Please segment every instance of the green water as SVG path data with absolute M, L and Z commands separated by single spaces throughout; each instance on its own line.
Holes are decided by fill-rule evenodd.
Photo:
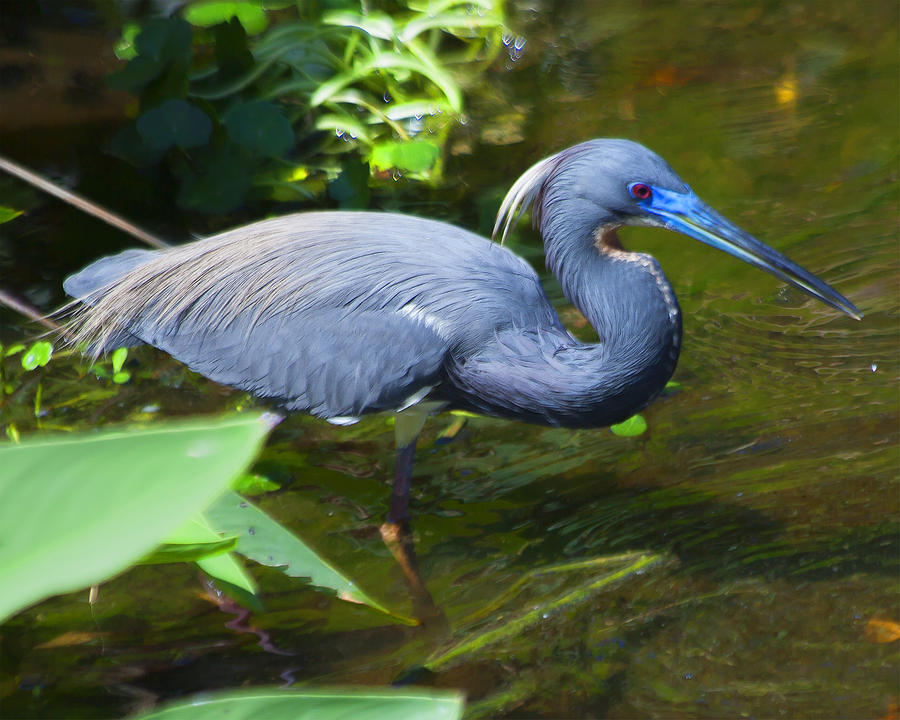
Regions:
M 417 460 L 412 503 L 421 572 L 447 623 L 418 628 L 395 626 L 368 610 L 311 591 L 274 570 L 256 567 L 266 609 L 247 621 L 289 656 L 266 651 L 257 634 L 235 631 L 190 566 L 138 568 L 103 586 L 92 610 L 84 593 L 47 601 L 0 627 L 0 699 L 5 717 L 114 717 L 165 699 L 208 689 L 291 682 L 387 684 L 400 678 L 467 691 L 470 717 L 896 718 L 898 657 L 898 546 L 898 131 L 897 7 L 890 2 L 825 3 L 519 3 L 509 18 L 523 52 L 502 62 L 469 95 L 468 121 L 452 133 L 444 189 L 403 189 L 402 208 L 487 231 L 500 195 L 530 163 L 574 142 L 597 136 L 633 137 L 661 153 L 699 194 L 723 213 L 834 285 L 866 313 L 859 324 L 749 267 L 679 235 L 638 228 L 621 233 L 625 245 L 655 254 L 673 283 L 685 314 L 684 347 L 675 379 L 682 385 L 644 412 L 650 430 L 640 438 L 619 438 L 606 431 L 568 431 L 475 417 L 451 444 L 433 444 L 452 417 L 438 416 L 425 430 Z M 372 592 L 402 611 L 410 606 L 402 577 L 376 530 L 387 509 L 393 435 L 387 416 L 375 416 L 348 430 L 296 416 L 277 428 L 257 468 L 285 486 L 259 503 Z M 63 364 L 54 369 L 59 383 L 81 382 L 92 397 L 66 405 L 45 397 L 43 427 L 219 411 L 245 400 L 189 373 L 159 352 L 136 352 L 135 381 L 104 399 L 92 377 Z M 93 256 L 129 242 L 49 203 L 13 248 L 7 234 L 0 268 L 46 310 L 59 300 L 58 279 Z M 72 168 L 101 152 L 94 126 L 0 135 L 4 154 Z M 83 168 L 87 194 L 156 228 L 181 232 L 197 221 L 153 205 L 151 185 L 140 201 L 100 180 L 108 159 Z M 512 246 L 540 265 L 540 247 L 523 227 Z M 27 430 L 28 405 L 2 408 Z M 21 333 L 4 314 L 3 341 Z M 81 633 L 53 648 L 40 646 L 67 633 Z M 578 316 L 563 305 L 563 319 L 578 324 Z

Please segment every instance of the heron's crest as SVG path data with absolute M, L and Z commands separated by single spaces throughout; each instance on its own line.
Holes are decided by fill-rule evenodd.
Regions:
M 541 160 L 533 165 L 517 179 L 504 198 L 498 211 L 491 238 L 495 239 L 502 224 L 503 229 L 500 239 L 500 245 L 504 244 L 513 226 L 517 223 L 524 213 L 530 209 L 534 210 L 533 224 L 537 224 L 539 220 L 540 206 L 540 196 L 546 181 L 551 176 L 562 160 L 563 153 L 559 153 Z

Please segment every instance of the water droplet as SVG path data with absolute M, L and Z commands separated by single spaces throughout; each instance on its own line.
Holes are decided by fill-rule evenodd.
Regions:
M 239 505 L 239 507 L 243 508 L 247 508 L 248 507 L 248 503 L 242 501 Z
M 502 35 L 502 41 L 505 46 L 510 46 L 513 42 L 515 38 L 511 33 L 504 31 Z
M 402 174 L 399 170 L 395 169 L 392 173 L 392 178 L 394 181 L 398 181 L 402 178 Z
M 343 130 L 339 128 L 335 128 L 335 131 L 336 137 L 342 137 L 344 134 L 344 130 Z
M 873 362 L 872 364 L 871 362 L 870 368 L 872 372 L 876 372 L 878 368 L 878 367 L 877 363 Z
M 255 528 L 251 527 L 249 528 L 248 529 L 248 534 L 251 535 L 255 535 Z

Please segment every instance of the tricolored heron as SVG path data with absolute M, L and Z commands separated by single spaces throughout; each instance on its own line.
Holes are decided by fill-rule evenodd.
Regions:
M 77 340 L 88 341 L 96 353 L 122 345 L 146 343 L 162 349 L 207 378 L 273 401 L 288 411 L 308 412 L 336 423 L 351 423 L 367 412 L 406 409 L 397 419 L 398 457 L 389 523 L 406 522 L 414 446 L 428 411 L 437 405 L 512 419 L 574 428 L 603 427 L 624 420 L 654 400 L 675 370 L 681 343 L 681 313 L 672 288 L 654 257 L 624 250 L 615 233 L 620 226 L 647 225 L 674 230 L 725 251 L 768 272 L 856 319 L 862 318 L 856 307 L 829 285 L 731 223 L 702 202 L 660 157 L 636 142 L 602 138 L 579 144 L 538 162 L 516 181 L 501 205 L 495 229 L 505 238 L 516 219 L 529 208 L 544 241 L 548 268 L 557 276 L 567 297 L 597 329 L 599 343 L 581 343 L 568 332 L 548 300 L 535 271 L 519 256 L 490 240 L 442 222 L 400 214 L 369 212 L 308 212 L 261 221 L 187 244 L 160 250 L 131 250 L 98 260 L 65 281 L 65 291 L 83 303 L 74 324 Z

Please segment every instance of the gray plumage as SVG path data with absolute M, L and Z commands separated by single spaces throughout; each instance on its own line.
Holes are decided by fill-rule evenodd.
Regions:
M 161 348 L 203 375 L 296 410 L 335 420 L 400 406 L 429 396 L 455 406 L 493 415 L 566 426 L 604 426 L 626 418 L 655 398 L 675 369 L 681 338 L 681 314 L 671 287 L 653 257 L 622 250 L 614 230 L 625 224 L 670 227 L 708 242 L 721 229 L 734 246 L 752 240 L 771 254 L 757 263 L 839 308 L 833 290 L 793 279 L 795 265 L 717 216 L 703 233 L 690 224 L 706 222 L 705 205 L 680 215 L 672 207 L 699 201 L 661 158 L 638 144 L 623 140 L 595 140 L 570 148 L 535 165 L 515 183 L 501 206 L 497 227 L 503 226 L 504 239 L 519 215 L 530 207 L 545 244 L 548 267 L 558 276 L 566 295 L 598 330 L 600 343 L 581 344 L 564 328 L 529 264 L 499 244 L 445 223 L 405 215 L 367 212 L 309 212 L 262 221 L 182 246 L 152 251 L 129 251 L 97 261 L 65 281 L 65 290 L 83 303 L 72 324 L 77 340 L 89 341 L 95 353 L 139 341 Z M 638 196 L 646 189 L 657 203 Z

